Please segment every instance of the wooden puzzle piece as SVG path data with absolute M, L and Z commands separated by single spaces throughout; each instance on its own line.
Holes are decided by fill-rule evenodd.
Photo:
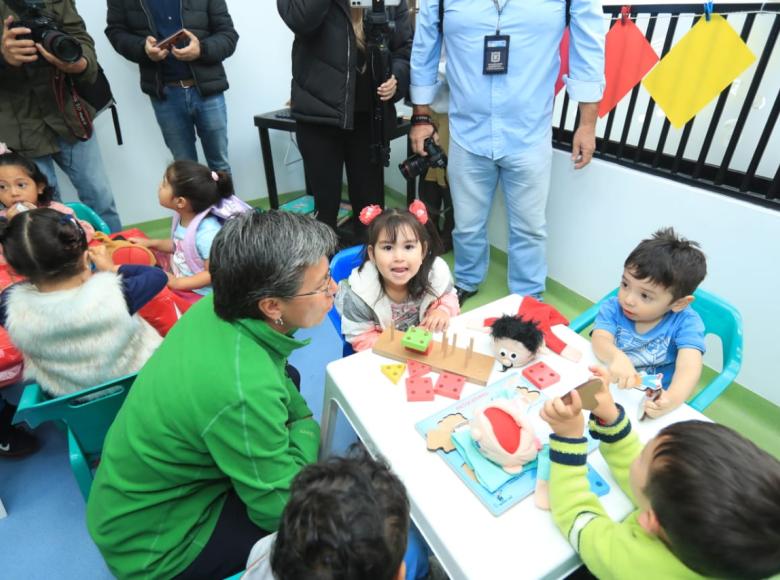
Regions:
M 440 375 L 434 388 L 435 393 L 444 396 L 457 400 L 460 399 L 460 395 L 466 381 L 465 377 L 459 375 L 446 372 L 442 372 Z
M 407 363 L 410 377 L 416 377 L 428 374 L 432 370 L 430 365 L 428 365 L 411 359 L 407 361 Z
M 517 387 L 516 389 L 518 396 L 523 397 L 530 403 L 532 403 L 541 396 L 541 392 L 537 390 L 526 388 L 528 387 Z
M 432 333 L 420 327 L 410 327 L 405 333 L 400 343 L 406 348 L 418 352 L 427 353 L 431 345 Z
M 560 380 L 560 375 L 543 362 L 541 361 L 525 368 L 522 372 L 523 376 L 530 381 L 533 385 L 542 390 L 556 383 Z
M 479 483 L 475 473 L 471 467 L 467 464 L 463 463 L 461 467 L 461 468 L 466 475 L 474 481 L 478 483 Z
M 380 367 L 381 371 L 393 384 L 397 384 L 405 369 L 406 365 L 402 363 L 397 363 L 395 364 L 385 364 Z
M 451 437 L 453 430 L 457 427 L 467 422 L 467 419 L 460 413 L 448 415 L 441 419 L 435 428 L 430 430 L 426 435 L 426 441 L 428 450 L 433 451 L 440 449 L 446 453 L 453 451 L 455 447 Z
M 583 409 L 592 411 L 599 405 L 595 395 L 602 389 L 602 381 L 598 378 L 592 378 L 578 386 L 575 387 L 580 397 Z M 571 404 L 571 397 L 568 393 L 561 399 L 567 404 Z
M 407 401 L 412 402 L 433 401 L 434 399 L 433 383 L 430 377 L 414 376 L 406 379 Z

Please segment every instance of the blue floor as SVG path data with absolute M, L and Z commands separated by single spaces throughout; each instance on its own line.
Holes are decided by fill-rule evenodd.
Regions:
M 0 578 L 15 579 L 100 579 L 112 577 L 87 532 L 85 524 L 85 505 L 69 467 L 65 434 L 49 423 L 36 430 L 43 446 L 35 455 L 22 459 L 0 459 L 0 497 L 8 513 L 7 517 L 0 520 Z M 319 327 L 299 331 L 298 338 L 312 338 L 311 345 L 294 353 L 289 362 L 301 372 L 302 392 L 318 421 L 322 410 L 322 396 L 326 365 L 341 355 L 341 342 L 327 318 Z M 355 438 L 342 416 L 336 427 L 336 449 L 345 449 Z M 19 391 L 4 389 L 12 402 L 18 398 Z

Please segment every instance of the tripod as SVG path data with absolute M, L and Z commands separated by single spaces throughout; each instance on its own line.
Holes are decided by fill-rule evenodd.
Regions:
M 388 20 L 385 8 L 384 0 L 372 0 L 372 7 L 364 14 L 364 28 L 366 43 L 366 50 L 368 69 L 371 76 L 372 94 L 370 145 L 371 162 L 385 167 L 389 166 L 390 156 L 389 134 L 393 127 L 387 123 L 394 123 L 396 119 L 388 119 L 388 105 L 380 99 L 377 93 L 378 87 L 390 78 L 392 73 L 391 64 L 391 55 L 387 39 L 394 26 L 394 22 Z

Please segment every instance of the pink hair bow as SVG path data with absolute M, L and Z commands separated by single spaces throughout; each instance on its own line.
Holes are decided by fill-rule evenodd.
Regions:
M 376 204 L 372 204 L 367 206 L 362 209 L 359 215 L 359 221 L 363 224 L 367 226 L 379 215 L 381 214 L 383 210 L 380 206 Z
M 416 218 L 424 226 L 429 220 L 427 209 L 424 203 L 418 199 L 411 203 L 408 209 Z
M 10 148 L 8 148 L 6 144 L 4 142 L 0 142 L 0 155 L 1 155 L 12 152 Z

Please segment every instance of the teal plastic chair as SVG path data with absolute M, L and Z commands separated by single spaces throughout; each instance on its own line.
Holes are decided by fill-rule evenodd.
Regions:
M 92 469 L 100 455 L 106 434 L 127 395 L 137 374 L 132 374 L 68 395 L 51 399 L 46 396 L 38 384 L 31 384 L 26 386 L 14 417 L 13 423 L 25 422 L 33 429 L 46 421 L 62 421 L 67 429 L 70 465 L 85 501 L 88 497 L 93 479 Z
M 106 234 L 110 234 L 111 230 L 105 221 L 90 207 L 80 202 L 69 202 L 64 204 L 72 209 L 78 219 L 90 223 L 96 231 L 100 231 Z
M 331 276 L 333 280 L 337 283 L 344 279 L 348 278 L 353 269 L 359 266 L 362 262 L 365 249 L 365 245 L 358 245 L 352 247 L 346 248 L 338 252 L 332 259 L 330 264 Z M 341 328 L 341 318 L 334 304 L 328 315 L 332 323 L 343 342 L 342 356 L 347 356 L 354 353 L 352 346 L 343 336 Z
M 742 365 L 743 332 L 741 316 L 736 308 L 721 298 L 703 289 L 697 289 L 694 293 L 695 299 L 690 306 L 702 317 L 705 328 L 705 334 L 713 334 L 721 338 L 723 353 L 723 370 L 707 385 L 689 401 L 689 405 L 702 413 L 736 378 Z M 617 295 L 617 288 L 572 321 L 569 327 L 579 333 L 594 322 L 602 303 L 611 297 Z

